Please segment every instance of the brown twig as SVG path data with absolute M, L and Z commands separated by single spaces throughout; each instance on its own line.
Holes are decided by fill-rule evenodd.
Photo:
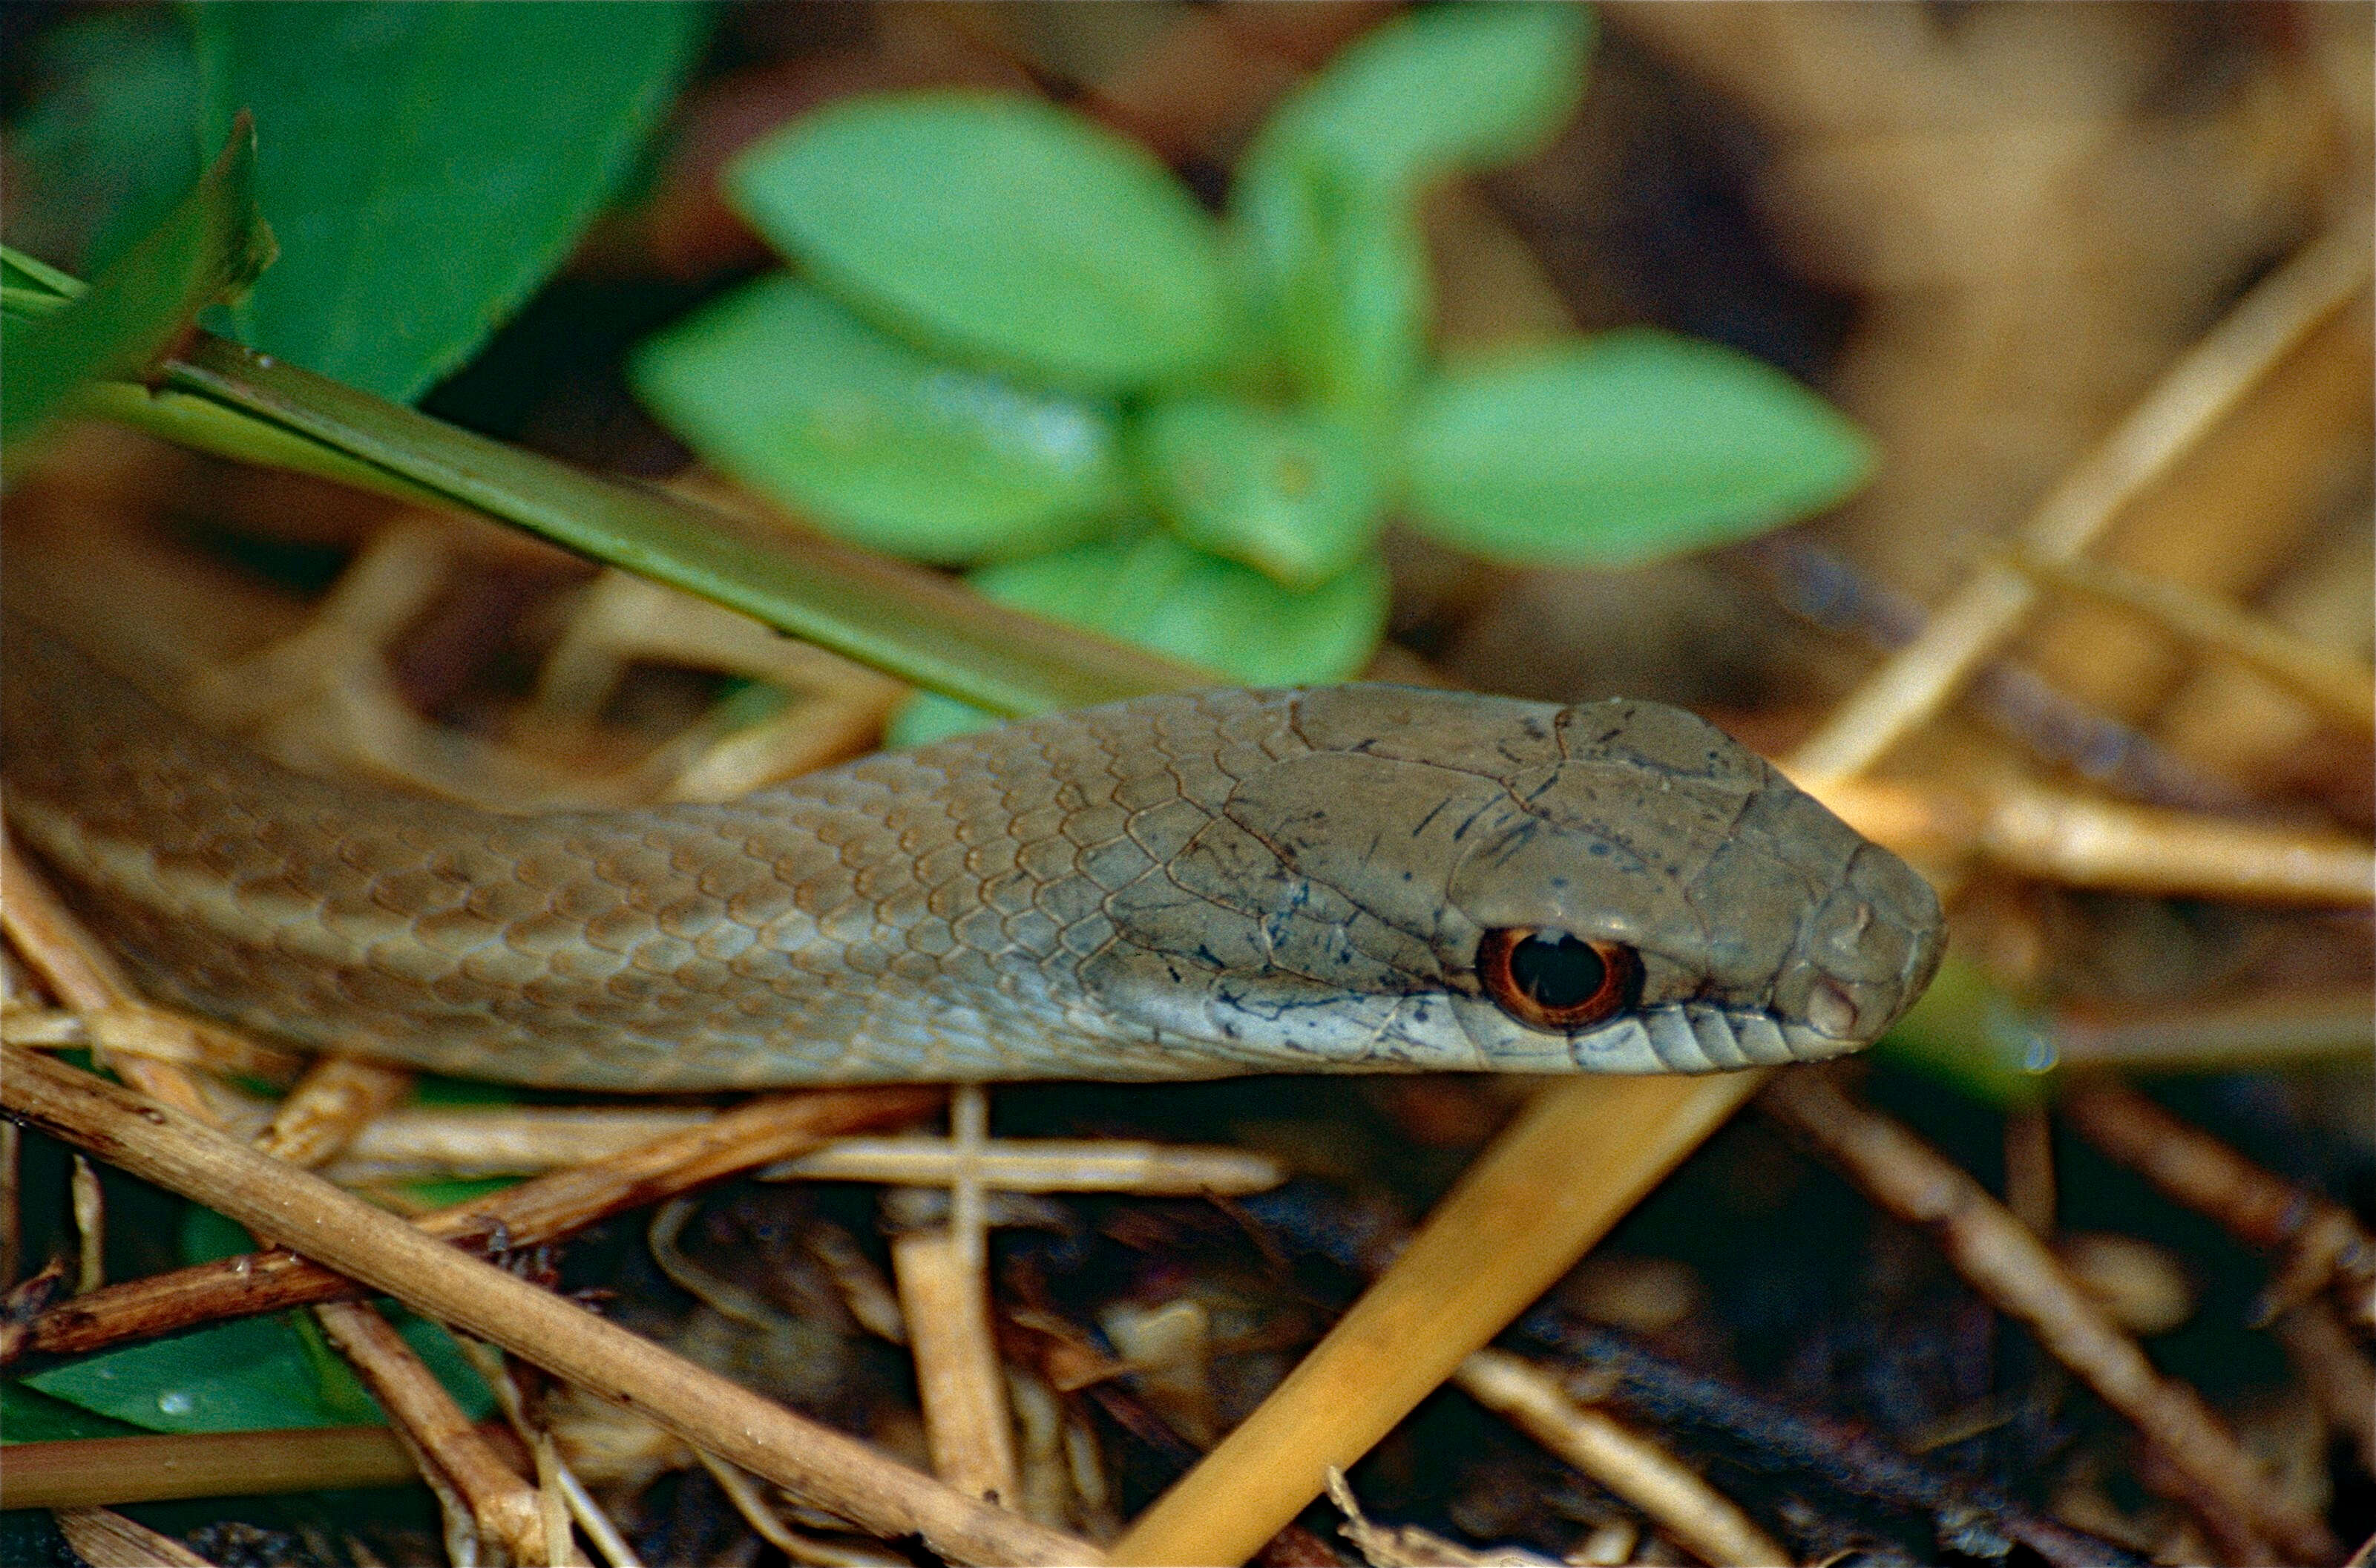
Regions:
M 346 1357 L 390 1418 L 441 1472 L 461 1500 L 481 1537 L 500 1542 L 517 1563 L 541 1563 L 547 1561 L 548 1541 L 536 1491 L 505 1465 L 388 1322 L 368 1304 L 344 1301 L 316 1307 L 315 1315 L 333 1345 Z
M 2286 1181 L 2133 1091 L 2107 1081 L 2087 1084 L 2064 1099 L 2059 1109 L 2079 1133 L 2113 1159 L 2139 1172 L 2169 1198 L 2213 1219 L 2247 1246 L 2280 1254 L 2284 1261 L 2255 1310 L 2262 1323 L 2335 1282 L 2347 1288 L 2346 1313 L 2363 1332 L 2376 1325 L 2376 1241 L 2342 1206 Z
M 1597 1408 L 1572 1398 L 1555 1377 L 1514 1355 L 1489 1348 L 1470 1356 L 1455 1377 L 1463 1391 L 1525 1431 L 1555 1455 L 1642 1511 L 1700 1561 L 1717 1567 L 1761 1568 L 1791 1562 L 1790 1555 L 1740 1509 L 1662 1445 Z
M 1764 1107 L 1841 1167 L 1872 1199 L 1901 1218 L 1930 1229 L 1956 1268 L 2000 1310 L 2029 1325 L 2043 1346 L 2152 1441 L 2207 1526 L 2249 1561 L 2270 1541 L 2295 1562 L 2323 1562 L 2335 1553 L 2325 1526 L 2279 1498 L 2233 1436 L 2188 1385 L 2161 1377 L 2135 1343 L 2070 1278 L 2041 1241 L 1963 1171 L 1894 1121 L 1849 1099 L 1823 1074 L 1797 1073 L 1779 1075 L 1761 1099 Z
M 754 1166 L 790 1157 L 835 1134 L 919 1117 L 938 1105 L 942 1091 L 926 1087 L 882 1087 L 813 1091 L 758 1099 L 695 1127 L 678 1131 L 611 1158 L 551 1175 L 422 1218 L 422 1232 L 489 1250 L 535 1246 L 560 1238 L 612 1214 L 664 1199 Z M 339 1274 L 291 1253 L 274 1250 L 131 1281 L 62 1305 L 35 1319 L 19 1349 L 53 1355 L 78 1355 L 198 1324 L 366 1293 Z
M 814 1503 L 885 1537 L 918 1536 L 942 1554 L 975 1562 L 1089 1563 L 1101 1560 L 1095 1548 L 987 1505 L 885 1458 L 860 1442 L 789 1411 L 536 1287 L 447 1246 L 318 1180 L 254 1153 L 166 1106 L 26 1052 L 8 1050 L 0 1099 L 13 1117 L 253 1227 L 298 1237 L 309 1254 L 422 1312 L 489 1340 L 610 1402 L 637 1411 L 692 1444 L 754 1471 Z

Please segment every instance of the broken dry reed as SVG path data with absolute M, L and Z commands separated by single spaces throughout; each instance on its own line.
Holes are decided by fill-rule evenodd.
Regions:
M 1323 1490 L 1329 1467 L 1348 1467 L 1553 1282 L 1764 1080 L 1754 1072 L 1702 1077 L 1574 1078 L 1548 1086 L 1479 1158 L 1385 1272 L 1252 1415 L 1136 1520 L 1110 1552 L 1116 1562 L 1145 1565 L 1235 1563 L 1250 1556 Z
M 1118 1139 L 1110 1141 L 990 1140 L 970 1158 L 987 1193 L 1112 1192 L 1146 1196 L 1247 1195 L 1275 1188 L 1288 1178 L 1285 1164 L 1269 1156 L 1232 1148 L 1170 1146 Z M 930 1187 L 948 1186 L 956 1173 L 958 1156 L 944 1139 L 914 1137 L 840 1139 L 754 1173 L 762 1180 L 841 1181 Z
M 1791 1562 L 1791 1556 L 1731 1502 L 1660 1443 L 1600 1410 L 1572 1397 L 1554 1373 L 1505 1352 L 1488 1348 L 1468 1357 L 1455 1376 L 1456 1384 L 1484 1407 L 1509 1420 L 1562 1460 L 1647 1515 L 1660 1529 L 1711 1568 L 1763 1568 Z
M 271 1123 L 255 1144 L 259 1151 L 306 1169 L 315 1169 L 350 1147 L 362 1131 L 406 1097 L 414 1076 L 403 1069 L 350 1057 L 327 1056 L 318 1059 L 276 1109 Z
M 76 1235 L 77 1260 L 75 1292 L 77 1296 L 89 1295 L 104 1286 L 105 1218 L 104 1195 L 98 1176 L 87 1158 L 77 1152 L 71 1160 L 69 1179 L 70 1212 Z
M 1012 1507 L 1019 1495 L 1012 1419 L 991 1319 L 985 1276 L 949 1229 L 935 1228 L 897 1236 L 892 1242 L 893 1271 L 915 1369 L 928 1451 L 935 1475 L 966 1494 Z
M 896 1464 L 852 1438 L 806 1420 L 545 1291 L 440 1242 L 318 1180 L 236 1145 L 168 1107 L 27 1052 L 9 1050 L 0 1099 L 13 1117 L 255 1228 L 298 1237 L 309 1254 L 424 1313 L 491 1341 L 608 1401 L 636 1411 L 694 1445 L 768 1479 L 815 1504 L 887 1538 L 915 1534 L 942 1554 L 979 1562 L 1086 1563 L 1101 1560 L 1091 1545 L 1005 1514 Z
M 2018 545 L 2031 560 L 2056 563 L 2075 558 L 2098 540 L 2119 515 L 2192 449 L 2314 329 L 2345 307 L 2366 286 L 2370 268 L 2365 220 L 2354 217 L 2306 247 L 2258 286 L 2175 364 L 2117 427 L 2054 487 L 2019 530 Z M 1980 565 L 1930 614 L 1920 635 L 1835 708 L 1821 730 L 1795 753 L 1792 769 L 1812 778 L 1860 774 L 1941 711 L 1970 676 L 2019 628 L 2040 597 L 2037 583 L 2011 565 L 2001 562 Z
M 2333 1559 L 2335 1546 L 2323 1524 L 2286 1501 L 2190 1386 L 2160 1376 L 2142 1351 L 2068 1276 L 2042 1242 L 1966 1174 L 1895 1122 L 1849 1099 L 1821 1073 L 1778 1075 L 1761 1099 L 1765 1109 L 1840 1167 L 1873 1200 L 1899 1218 L 1928 1228 L 1959 1272 L 2000 1311 L 2029 1326 L 2042 1345 L 2156 1446 L 2182 1496 L 2231 1550 L 2247 1562 L 2273 1544 L 2291 1562 L 2323 1562 Z
M 636 1560 L 614 1524 L 560 1455 L 551 1432 L 531 1420 L 513 1370 L 500 1350 L 479 1340 L 463 1336 L 454 1340 L 459 1351 L 491 1389 L 512 1435 L 534 1455 L 549 1542 L 567 1539 L 568 1522 L 574 1520 L 606 1562 L 619 1568 Z
M 58 1528 L 76 1555 L 86 1562 L 110 1568 L 214 1568 L 207 1560 L 178 1542 L 106 1508 L 63 1509 L 54 1516 Z

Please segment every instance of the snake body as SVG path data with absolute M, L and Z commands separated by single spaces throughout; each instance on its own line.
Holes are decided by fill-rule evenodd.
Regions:
M 298 776 L 196 730 L 51 638 L 11 621 L 5 650 L 5 758 L 10 821 L 148 987 L 196 1010 L 282 1037 L 469 1075 L 589 1088 L 693 1088 L 872 1080 L 1160 1079 L 1310 1070 L 1699 1071 L 1834 1056 L 1877 1036 L 1927 984 L 1941 950 L 1939 904 L 1926 883 L 1715 729 L 1679 710 L 1627 700 L 1563 707 L 1431 690 L 1372 686 L 1169 695 L 1031 721 L 835 769 L 726 804 L 517 817 Z M 1622 1006 L 1585 1028 L 1534 1028 L 1501 1005 L 1479 978 L 1479 947 L 1503 932 L 1570 933 L 1634 956 Z

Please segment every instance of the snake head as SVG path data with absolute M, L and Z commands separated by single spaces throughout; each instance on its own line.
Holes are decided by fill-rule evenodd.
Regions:
M 1652 702 L 1604 701 L 1566 707 L 1396 687 L 1350 686 L 1294 693 L 1285 717 L 1298 744 L 1234 781 L 1213 823 L 1172 861 L 1172 881 L 1245 920 L 1219 982 L 1206 988 L 1198 1012 L 1234 1042 L 1297 1052 L 1317 1066 L 1637 1072 L 1707 1071 L 1839 1055 L 1871 1041 L 1900 1016 L 1930 980 L 1944 944 L 1938 897 L 1912 868 L 1848 827 L 1756 755 L 1695 717 Z

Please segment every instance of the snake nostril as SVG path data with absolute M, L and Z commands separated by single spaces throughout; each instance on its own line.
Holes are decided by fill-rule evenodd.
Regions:
M 1831 980 L 1820 980 L 1812 986 L 1805 1004 L 1805 1016 L 1810 1026 L 1822 1034 L 1834 1039 L 1847 1039 L 1855 1037 L 1858 1014 L 1856 1003 L 1844 988 Z

